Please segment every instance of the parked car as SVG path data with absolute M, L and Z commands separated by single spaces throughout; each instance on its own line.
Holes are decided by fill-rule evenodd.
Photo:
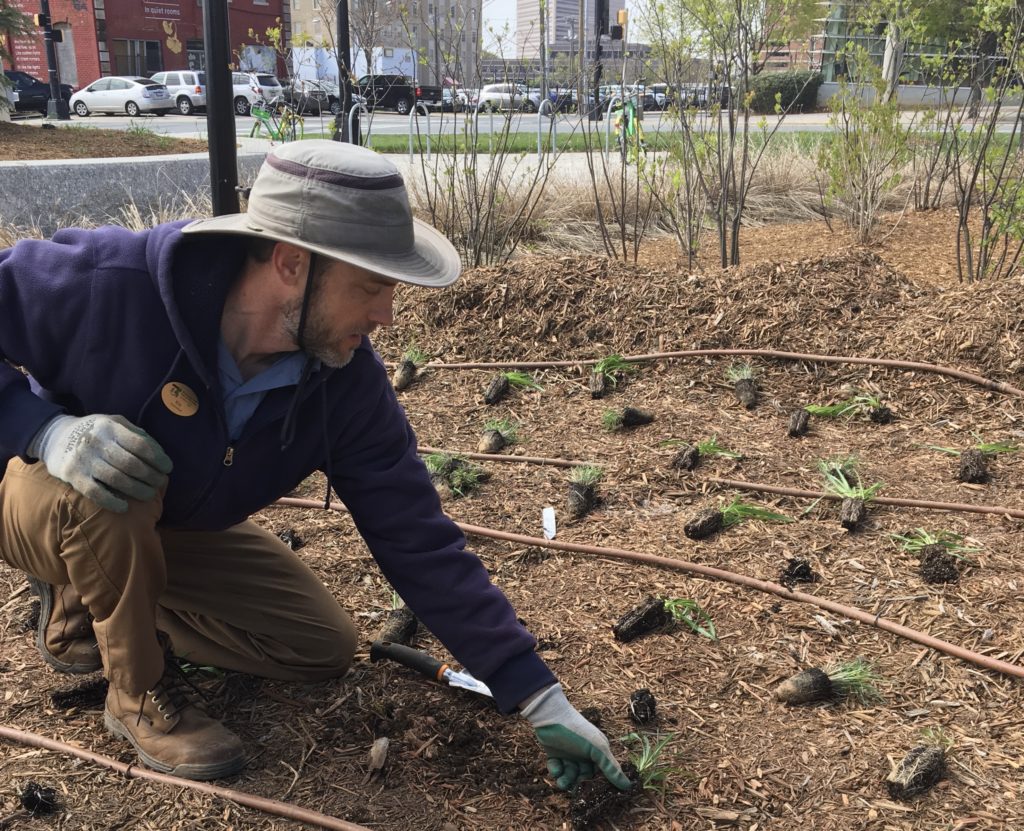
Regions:
M 4 74 L 13 85 L 14 91 L 17 95 L 17 100 L 14 105 L 16 112 L 39 112 L 45 116 L 47 112 L 50 98 L 50 87 L 48 82 L 44 82 L 25 72 L 19 70 L 5 69 Z M 66 84 L 60 84 L 61 96 L 64 100 L 70 100 L 74 92 L 73 88 Z
M 175 110 L 175 104 L 166 86 L 154 82 L 149 78 L 130 76 L 109 76 L 98 79 L 83 89 L 73 94 L 70 99 L 70 107 L 78 116 L 85 117 L 94 112 L 115 114 L 124 113 L 133 117 L 145 113 L 151 113 L 162 116 Z
M 248 115 L 253 104 L 269 101 L 283 95 L 283 89 L 279 80 L 273 74 L 235 71 L 232 75 L 233 91 L 233 110 L 238 115 Z
M 376 108 L 393 109 L 401 115 L 407 115 L 413 107 L 422 104 L 429 108 L 441 106 L 443 98 L 443 91 L 442 87 L 417 84 L 407 76 L 392 74 L 363 75 L 356 83 L 356 91 L 365 98 L 367 107 L 372 110 Z
M 338 115 L 341 111 L 341 104 L 339 88 L 337 84 L 324 81 L 315 81 L 296 78 L 282 86 L 282 97 L 300 113 L 320 115 L 327 113 Z M 354 104 L 366 104 L 366 99 L 354 92 L 352 98 Z
M 197 109 L 206 109 L 206 77 L 205 72 L 187 70 L 159 71 L 151 76 L 151 80 L 166 86 L 180 114 L 187 116 L 193 113 Z
M 496 110 L 503 110 L 508 111 L 522 109 L 529 111 L 536 111 L 537 104 L 528 97 L 525 85 L 512 83 L 499 83 L 487 85 L 481 88 L 477 100 L 477 109 L 481 111 Z

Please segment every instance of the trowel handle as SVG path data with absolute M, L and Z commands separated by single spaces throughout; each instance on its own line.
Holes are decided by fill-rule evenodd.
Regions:
M 449 669 L 449 665 L 443 663 L 424 652 L 404 645 L 383 641 L 375 641 L 371 644 L 370 653 L 370 660 L 374 662 L 384 659 L 388 659 L 416 671 L 425 676 L 434 680 L 442 681 L 444 672 Z

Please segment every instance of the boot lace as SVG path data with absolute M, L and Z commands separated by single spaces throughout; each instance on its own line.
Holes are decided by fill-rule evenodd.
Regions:
M 154 687 L 146 692 L 140 701 L 137 724 L 141 722 L 144 707 L 148 698 L 154 704 L 164 720 L 168 721 L 187 708 L 195 705 L 191 698 L 192 694 L 203 698 L 202 693 L 186 675 L 176 661 L 169 659 L 165 662 L 164 674 Z

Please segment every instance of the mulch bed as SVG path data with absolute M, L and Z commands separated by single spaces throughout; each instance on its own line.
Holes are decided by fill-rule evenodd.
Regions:
M 1021 401 L 952 379 L 863 366 L 754 360 L 762 401 L 746 411 L 725 378 L 730 358 L 645 363 L 602 400 L 591 398 L 585 367 L 535 372 L 542 391 L 515 391 L 491 408 L 481 396 L 494 371 L 427 369 L 400 397 L 423 445 L 472 452 L 487 419 L 502 417 L 521 422 L 520 439 L 506 454 L 589 460 L 604 468 L 597 507 L 583 518 L 567 519 L 565 468 L 482 461 L 490 477 L 471 495 L 446 501 L 448 513 L 461 521 L 540 537 L 542 508 L 557 510 L 559 540 L 624 548 L 710 565 L 777 582 L 796 557 L 819 578 L 796 588 L 846 603 L 1007 661 L 1023 662 L 1022 522 L 1001 517 L 869 506 L 865 528 L 852 535 L 839 526 L 837 504 L 744 493 L 742 498 L 791 517 L 791 524 L 742 523 L 699 543 L 686 539 L 682 527 L 693 514 L 733 499 L 706 484 L 710 476 L 820 490 L 817 460 L 838 455 L 859 456 L 866 482 L 885 481 L 882 495 L 1024 508 L 1024 458 L 1004 453 L 991 463 L 992 481 L 980 486 L 957 482 L 957 460 L 927 445 L 967 447 L 976 439 L 1024 441 Z M 472 537 L 469 542 L 539 640 L 539 648 L 579 708 L 595 707 L 621 759 L 637 748 L 621 740 L 636 729 L 671 737 L 664 760 L 674 768 L 663 794 L 648 790 L 605 829 L 787 829 L 899 831 L 1015 828 L 1024 825 L 1022 684 L 811 607 L 685 574 Z M 523 259 L 507 267 L 475 270 L 446 292 L 401 291 L 398 326 L 377 338 L 384 359 L 395 362 L 410 343 L 441 360 L 589 359 L 670 349 L 748 347 L 901 358 L 946 363 L 1022 387 L 1021 280 L 965 288 L 906 273 L 875 252 L 838 247 L 819 226 L 802 226 L 806 248 L 740 269 L 695 274 L 591 258 Z M 285 800 L 377 829 L 567 829 L 569 797 L 552 789 L 528 724 L 498 715 L 485 700 L 441 687 L 398 667 L 368 662 L 368 645 L 390 608 L 391 592 L 345 514 L 291 508 L 266 510 L 256 519 L 275 532 L 293 531 L 304 543 L 299 552 L 353 614 L 362 635 L 360 654 L 346 679 L 318 685 L 285 684 L 233 674 L 203 680 L 215 710 L 248 743 L 251 764 L 227 786 Z M 0 811 L 16 811 L 16 785 L 29 780 L 59 788 L 62 809 L 50 819 L 20 819 L 10 827 L 272 830 L 289 824 L 207 796 L 124 779 L 85 764 L 15 745 L 0 748 Z M 20 576 L 0 572 L 1 721 L 130 761 L 127 747 L 102 732 L 99 710 L 55 710 L 49 693 L 72 682 L 44 667 L 23 624 L 31 611 Z M 872 662 L 881 677 L 881 701 L 788 708 L 773 700 L 774 686 L 798 670 L 860 657 Z M 695 599 L 712 617 L 720 639 L 712 642 L 678 626 L 623 644 L 611 632 L 616 619 L 649 595 Z M 980 549 L 955 583 L 928 584 L 890 537 L 918 527 L 961 533 Z M 932 790 L 903 803 L 891 798 L 884 778 L 926 734 L 949 742 L 948 773 Z M 890 424 L 814 419 L 803 439 L 786 436 L 789 414 L 804 404 L 836 401 L 854 389 L 879 395 L 897 416 Z M 708 458 L 690 473 L 671 466 L 679 439 L 691 443 L 713 436 L 742 459 Z M 627 405 L 655 413 L 653 424 L 610 433 L 600 428 L 603 410 Z M 657 699 L 657 720 L 639 729 L 629 716 L 630 695 L 645 688 Z M 382 735 L 391 739 L 384 771 L 369 772 L 369 747 Z M 324 482 L 313 476 L 295 494 L 318 499 Z M 417 644 L 446 659 L 445 649 L 421 631 Z M 934 237 L 934 252 L 949 251 L 949 237 Z
M 208 143 L 204 140 L 176 138 L 151 132 L 108 130 L 79 123 L 72 127 L 53 127 L 49 125 L 8 123 L 0 121 L 0 161 L 58 160 L 86 158 L 108 158 L 187 153 L 208 153 Z

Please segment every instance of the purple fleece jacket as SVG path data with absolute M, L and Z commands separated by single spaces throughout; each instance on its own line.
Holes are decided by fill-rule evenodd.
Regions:
M 296 388 L 272 390 L 256 410 L 239 439 L 230 445 L 216 365 L 220 320 L 228 287 L 245 260 L 241 241 L 232 237 L 183 237 L 182 223 L 169 223 L 141 233 L 115 228 L 59 231 L 51 241 L 27 240 L 0 252 L 0 476 L 10 456 L 22 456 L 38 429 L 58 412 L 120 414 L 152 434 L 174 462 L 160 524 L 173 528 L 219 530 L 237 524 L 293 489 L 316 469 L 329 472 L 331 486 L 346 506 L 382 572 L 414 612 L 464 666 L 491 687 L 501 711 L 510 713 L 521 700 L 556 679 L 535 652 L 535 639 L 517 621 L 513 610 L 475 555 L 465 549 L 465 537 L 445 514 L 416 448 L 416 439 L 391 387 L 385 367 L 366 337 L 345 369 L 317 371 L 302 391 L 293 443 L 282 450 L 281 426 Z M 168 407 L 162 394 L 169 384 L 185 385 L 197 396 L 195 414 L 178 414 Z

